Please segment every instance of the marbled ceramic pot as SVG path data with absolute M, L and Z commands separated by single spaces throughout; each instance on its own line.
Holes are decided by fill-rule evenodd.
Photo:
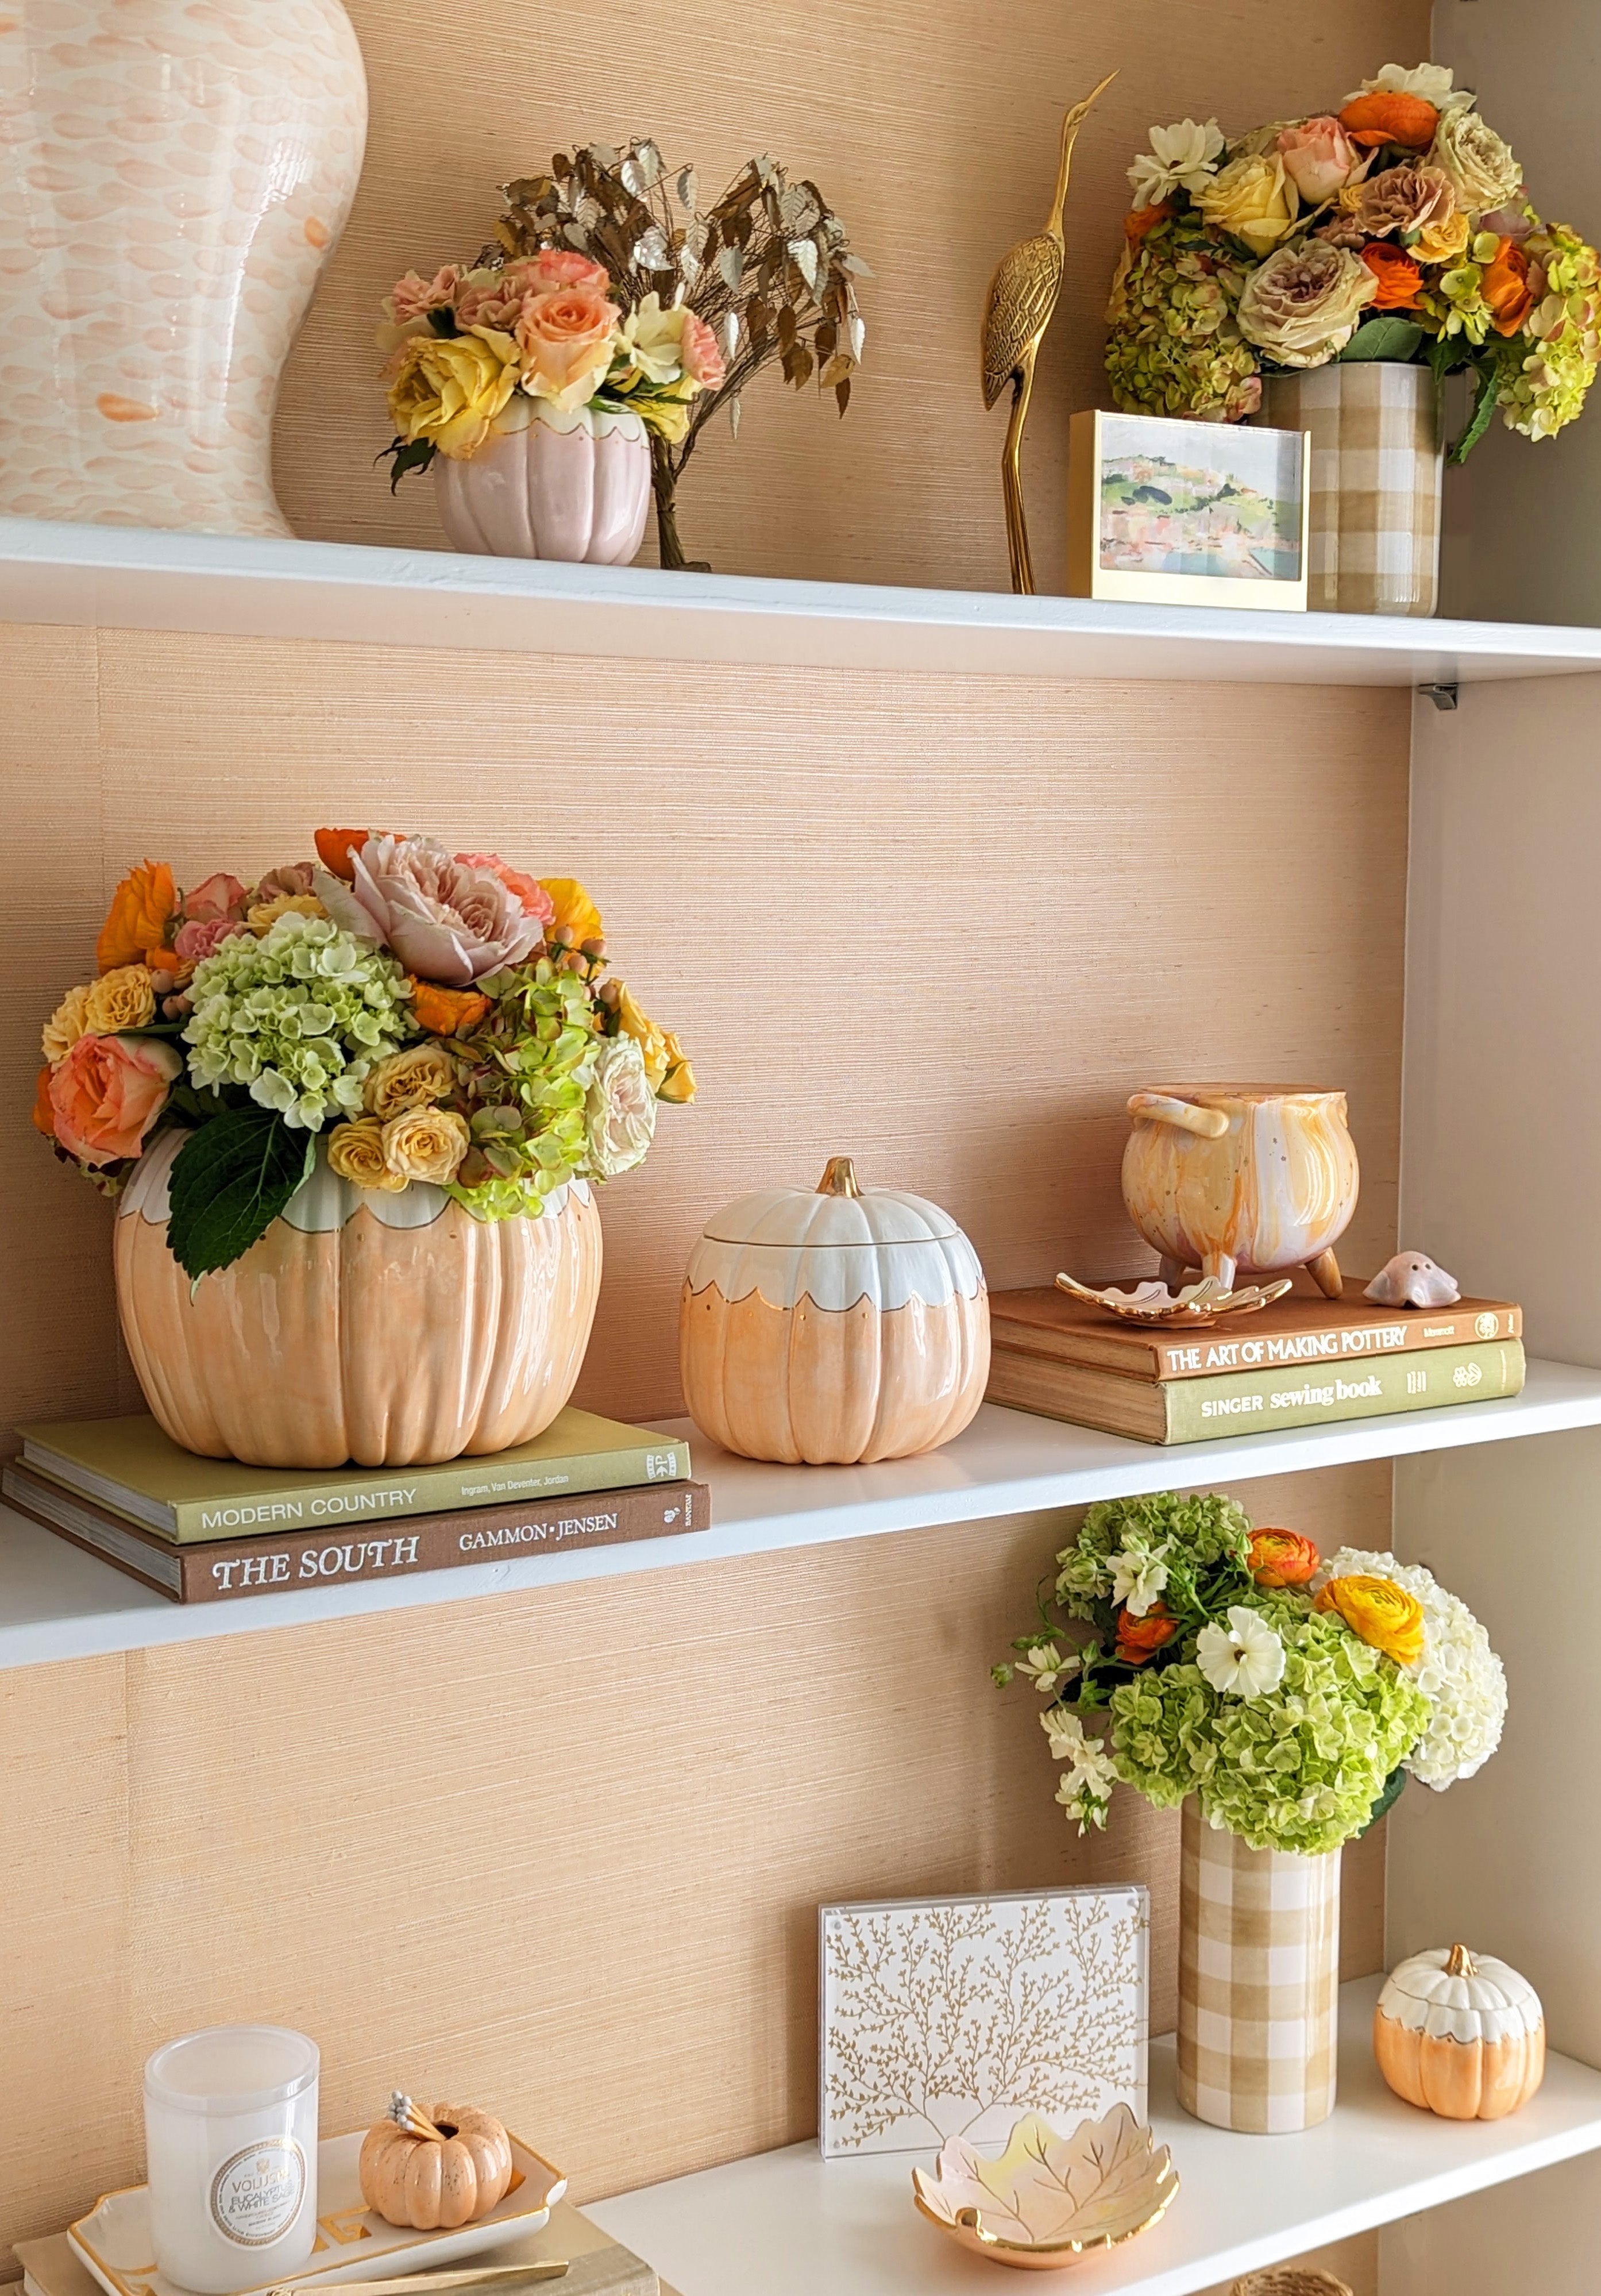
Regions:
M 271 429 L 281 370 L 355 195 L 364 145 L 367 94 L 361 53 L 339 0 L 18 0 L 0 19 L 0 330 L 6 346 L 4 395 L 0 399 L 0 513 L 266 537 L 289 533 L 271 483 Z
M 195 1453 L 273 1466 L 411 1465 L 498 1451 L 542 1433 L 568 1399 L 583 1361 L 598 1298 L 601 1265 L 600 1218 L 590 1190 L 576 1182 L 541 1218 L 479 1222 L 437 1188 L 416 1182 L 398 1194 L 362 1190 L 332 1176 L 321 1146 L 316 1168 L 264 1236 L 232 1267 L 192 1283 L 167 1247 L 167 1174 L 185 1135 L 171 1132 L 143 1159 L 118 1204 L 114 1261 L 123 1334 L 151 1411 L 170 1438 Z
M 453 547 L 463 553 L 605 564 L 630 563 L 641 546 L 652 496 L 650 454 L 644 424 L 632 410 L 584 407 L 565 414 L 535 408 L 527 400 L 515 400 L 530 416 L 523 429 L 496 431 L 469 460 L 437 456 L 433 466 L 440 519 Z

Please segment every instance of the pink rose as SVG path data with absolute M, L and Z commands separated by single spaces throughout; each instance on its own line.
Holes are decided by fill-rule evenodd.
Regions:
M 191 920 L 180 927 L 172 942 L 174 952 L 179 958 L 194 964 L 211 955 L 222 943 L 243 930 L 240 921 L 225 916 L 215 916 L 201 920 Z
M 1363 179 L 1375 154 L 1362 152 L 1352 144 L 1338 119 L 1327 115 L 1316 117 L 1279 132 L 1276 147 L 1286 170 L 1306 205 L 1317 207 L 1349 184 Z
M 394 322 L 403 324 L 424 317 L 431 311 L 453 307 L 461 286 L 462 275 L 456 264 L 444 266 L 430 281 L 424 281 L 414 270 L 409 271 L 396 285 L 388 304 Z
M 228 872 L 217 872 L 184 898 L 182 913 L 186 921 L 202 922 L 241 914 L 248 897 L 246 885 Z
M 519 283 L 506 284 L 504 274 L 496 273 L 477 282 L 470 281 L 463 288 L 455 305 L 456 323 L 463 332 L 476 327 L 486 327 L 500 332 L 513 332 L 527 299 L 527 290 Z
M 503 275 L 509 282 L 515 278 L 525 293 L 542 293 L 566 288 L 584 288 L 604 297 L 609 289 L 609 275 L 604 266 L 572 250 L 551 248 L 531 258 L 516 259 L 507 265 Z
M 592 397 L 610 366 L 621 317 L 618 308 L 591 288 L 580 286 L 533 294 L 526 301 L 514 332 L 523 356 L 521 381 L 526 390 L 567 412 L 584 406 Z
M 56 1138 L 72 1156 L 95 1166 L 137 1157 L 183 1067 L 182 1057 L 173 1046 L 157 1038 L 84 1035 L 50 1074 L 49 1095 Z
M 682 344 L 682 361 L 686 373 L 703 387 L 713 390 L 719 388 L 726 378 L 726 368 L 723 355 L 710 326 L 695 314 L 686 309 L 683 314 Z
M 459 861 L 434 839 L 372 836 L 354 857 L 354 881 L 349 887 L 320 871 L 315 890 L 331 914 L 346 929 L 383 941 L 411 972 L 445 987 L 465 988 L 482 976 L 520 962 L 542 940 L 543 926 L 493 868 Z
M 538 918 L 543 927 L 550 925 L 554 919 L 554 906 L 550 896 L 539 883 L 526 873 L 513 868 L 495 854 L 458 854 L 453 857 L 464 866 L 491 870 L 517 896 L 526 914 Z

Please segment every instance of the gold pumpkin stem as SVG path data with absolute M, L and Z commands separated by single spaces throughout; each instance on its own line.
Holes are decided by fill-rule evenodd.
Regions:
M 1477 1976 L 1476 1967 L 1470 1951 L 1460 1944 L 1452 1944 L 1444 1972 L 1454 1978 Z
M 850 1198 L 859 1198 L 862 1191 L 856 1178 L 852 1160 L 846 1156 L 837 1156 L 830 1159 L 816 1191 L 820 1194 Z

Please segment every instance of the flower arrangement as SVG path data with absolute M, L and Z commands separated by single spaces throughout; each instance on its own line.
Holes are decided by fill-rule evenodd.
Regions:
M 448 264 L 428 281 L 410 271 L 389 297 L 379 344 L 394 356 L 389 390 L 394 478 L 427 466 L 436 452 L 469 459 L 493 432 L 526 427 L 539 404 L 566 416 L 587 406 L 633 409 L 649 437 L 663 566 L 683 567 L 675 510 L 677 481 L 707 422 L 724 406 L 737 436 L 744 389 L 772 362 L 797 390 L 814 378 L 845 412 L 866 336 L 855 282 L 870 274 L 814 183 L 796 181 L 768 157 L 753 158 L 713 206 L 700 212 L 695 168 L 669 168 L 653 140 L 639 138 L 619 151 L 595 143 L 554 156 L 546 173 L 509 183 L 494 242 L 471 268 Z
M 1363 1831 L 1391 1805 L 1409 1774 L 1438 1791 L 1475 1772 L 1499 1744 L 1506 1707 L 1505 1677 L 1482 1626 L 1425 1570 L 1383 1554 L 1343 1548 L 1326 1562 L 1310 1539 L 1292 1530 L 1254 1528 L 1243 1507 L 1224 1495 L 1160 1495 L 1091 1505 L 1075 1546 L 1058 1554 L 1056 1579 L 1040 1599 L 1040 1626 L 993 1674 L 1001 1685 L 1020 1675 L 1050 1701 L 1041 1718 L 1053 1759 L 1066 1766 L 1056 1797 L 1080 1828 L 1104 1827 L 1114 1784 L 1126 1782 L 1157 1807 L 1173 1807 L 1195 1792 L 1205 1820 L 1258 1848 L 1321 1855 Z M 1101 1710 L 1109 1720 L 1105 1737 L 1086 1731 L 1082 1717 Z M 1068 1622 L 1088 1626 L 1088 1636 L 1070 1637 Z
M 1112 290 L 1107 363 L 1115 404 L 1128 411 L 1238 422 L 1261 406 L 1262 375 L 1360 359 L 1427 364 L 1439 377 L 1470 369 L 1476 379 L 1472 415 L 1451 458 L 1460 462 L 1499 411 L 1507 428 L 1534 439 L 1551 436 L 1580 414 L 1601 359 L 1601 259 L 1568 226 L 1544 222 L 1525 198 L 1522 166 L 1445 67 L 1386 65 L 1333 111 L 1262 127 L 1229 143 L 1214 120 L 1152 128 L 1150 147 L 1128 170 L 1135 201 Z
M 535 880 L 492 854 L 453 853 L 430 838 L 325 828 L 315 835 L 317 858 L 272 870 L 253 886 L 224 871 L 184 893 L 167 863 L 142 863 L 118 885 L 97 942 L 97 978 L 70 988 L 45 1026 L 33 1121 L 62 1157 L 113 1195 L 164 1128 L 188 1132 L 171 1168 L 169 1245 L 192 1277 L 230 1265 L 260 1236 L 312 1170 L 319 1143 L 339 1178 L 385 1193 L 432 1184 L 485 1221 L 539 1213 L 570 1179 L 610 1180 L 641 1162 L 653 1139 L 657 1103 L 690 1101 L 695 1079 L 676 1038 L 649 1021 L 625 985 L 609 977 L 601 916 L 585 889 L 572 879 Z

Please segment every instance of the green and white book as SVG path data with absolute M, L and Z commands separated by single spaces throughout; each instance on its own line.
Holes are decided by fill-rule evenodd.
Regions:
M 542 1436 L 499 1453 L 403 1469 L 285 1470 L 199 1456 L 173 1442 L 150 1416 L 21 1427 L 23 1463 L 53 1481 L 178 1543 L 435 1513 L 467 1507 L 499 1506 L 546 1495 L 595 1492 L 690 1478 L 688 1442 L 605 1418 L 568 1406 Z

